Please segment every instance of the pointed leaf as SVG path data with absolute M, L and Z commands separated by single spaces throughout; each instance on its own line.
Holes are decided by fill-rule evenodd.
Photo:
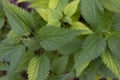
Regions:
M 13 31 L 18 34 L 20 35 L 24 35 L 29 33 L 31 27 L 32 28 L 34 25 L 34 21 L 32 15 L 26 11 L 14 5 L 9 3 L 10 2 L 4 1 L 3 2 L 4 11 L 7 17 Z
M 48 21 L 48 12 L 50 12 L 46 9 L 36 9 L 36 10 L 42 18 L 46 21 Z
M 99 4 L 99 1 L 97 0 L 91 0 L 93 1 L 89 0 L 81 0 L 81 5 L 80 9 L 81 7 L 81 12 L 86 21 L 90 23 L 95 23 L 97 20 L 97 16 L 99 15 L 99 11 L 98 13 L 99 9 L 99 8 L 97 4 Z M 89 14 L 88 15 L 88 13 L 89 13 Z
M 70 17 L 77 11 L 78 5 L 80 1 L 81 0 L 75 0 L 73 1 L 67 5 L 64 9 L 64 14 L 69 17 Z
M 41 40 L 41 42 L 40 43 L 43 48 L 47 50 L 55 50 L 59 48 L 63 45 L 67 43 L 73 39 L 80 34 L 81 31 L 71 30 L 60 28 L 52 27 L 48 26 L 50 27 L 45 27 L 41 28 L 38 32 L 38 36 Z
M 50 0 L 49 3 L 49 8 L 51 9 L 55 9 L 59 1 L 60 0 Z
M 28 69 L 28 76 L 29 80 L 46 80 L 47 79 L 50 67 L 50 63 L 48 58 L 44 55 L 39 56 L 41 57 L 36 57 L 32 58 L 29 64 Z
M 120 75 L 119 77 L 120 73 L 120 59 L 115 56 L 108 51 L 105 51 L 107 52 L 103 54 L 102 57 L 104 63 L 116 76 L 117 77 L 120 79 Z
M 106 46 L 106 42 L 105 42 L 104 38 L 101 37 L 95 34 L 88 36 L 83 46 L 83 49 L 78 55 L 75 59 L 75 63 L 76 71 L 80 69 L 78 68 L 82 68 L 80 67 L 84 65 L 86 64 L 86 65 L 92 60 L 96 58 L 101 55 L 104 51 Z M 78 73 L 77 75 L 79 75 Z

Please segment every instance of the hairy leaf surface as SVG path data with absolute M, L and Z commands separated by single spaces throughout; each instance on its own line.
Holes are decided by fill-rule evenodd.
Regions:
M 82 31 L 71 30 L 60 28 L 52 27 L 48 26 L 50 27 L 45 27 L 41 28 L 38 32 L 38 36 L 41 40 L 41 42 L 40 43 L 43 48 L 47 50 L 55 50 L 59 48 L 63 45 L 67 43 L 73 39 L 80 34 L 82 34 L 80 32 Z

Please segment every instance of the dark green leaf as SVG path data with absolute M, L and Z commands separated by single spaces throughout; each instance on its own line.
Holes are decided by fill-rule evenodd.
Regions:
M 77 75 L 78 76 L 79 76 L 82 70 L 78 72 L 79 68 L 81 68 L 82 65 L 83 67 L 83 69 L 87 67 L 88 63 L 92 60 L 96 58 L 102 54 L 104 52 L 106 45 L 105 39 L 94 34 L 95 35 L 92 35 L 88 36 L 83 46 L 83 50 L 79 53 L 77 54 L 79 54 L 75 59 L 75 64 Z
M 40 43 L 43 48 L 47 50 L 55 50 L 59 48 L 63 45 L 67 43 L 73 39 L 80 34 L 81 34 L 81 31 L 71 30 L 60 28 L 52 27 L 48 26 L 50 27 L 45 27 L 41 28 L 38 32 L 38 36 L 41 40 L 41 42 Z

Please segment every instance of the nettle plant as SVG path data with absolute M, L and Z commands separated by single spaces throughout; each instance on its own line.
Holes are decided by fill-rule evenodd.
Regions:
M 80 80 L 78 79 L 85 80 L 97 80 L 104 77 L 112 79 L 112 78 L 116 78 L 120 79 L 120 0 L 17 0 L 1 0 L 0 3 L 0 76 L 0 80 Z M 104 78 L 100 80 L 105 80 Z

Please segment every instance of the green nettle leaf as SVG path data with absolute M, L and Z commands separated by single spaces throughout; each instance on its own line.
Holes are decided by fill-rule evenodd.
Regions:
M 109 47 L 111 52 L 112 52 L 113 55 L 117 55 L 115 56 L 119 58 L 120 56 L 120 36 L 118 35 L 111 35 L 109 39 L 108 40 L 108 47 Z
M 77 30 L 84 30 L 86 31 L 81 34 L 92 34 L 93 33 L 92 30 L 89 29 L 86 25 L 81 22 L 75 22 L 73 23 L 71 28 Z
M 58 49 L 58 52 L 63 55 L 69 55 L 81 49 L 82 45 L 82 42 L 78 39 L 76 38 L 74 39 L 68 43 L 62 46 Z
M 97 17 L 99 15 L 99 11 L 98 13 L 100 5 L 98 0 L 91 0 L 93 1 L 89 0 L 81 0 L 81 5 L 80 9 L 81 7 L 81 12 L 86 21 L 90 23 L 95 23 L 97 20 L 98 22 Z M 97 4 L 99 4 L 99 8 L 98 5 Z M 100 7 L 100 9 L 101 9 L 101 8 Z
M 101 0 L 101 2 L 102 2 L 104 7 L 109 10 L 115 12 L 120 12 L 120 1 L 118 0 Z
M 40 37 L 41 41 L 40 43 L 43 48 L 47 50 L 55 50 L 59 48 L 63 45 L 67 43 L 73 39 L 77 36 L 81 34 L 82 33 L 79 33 L 83 31 L 70 30 L 61 28 L 52 27 L 48 26 L 49 27 L 43 27 L 39 30 L 37 35 L 39 39 Z
M 53 61 L 51 69 L 53 69 L 51 70 L 58 74 L 63 73 L 65 70 L 67 66 L 68 60 L 68 56 L 63 56 L 59 58 L 58 58 Z
M 11 80 L 12 76 L 12 75 L 16 69 L 19 64 L 23 54 L 25 50 L 25 47 L 22 45 L 18 45 L 14 46 L 8 45 L 4 43 L 1 43 L 0 46 L 0 61 L 8 61 L 9 62 L 10 60 L 10 65 L 8 71 L 8 80 Z
M 120 59 L 116 57 L 116 56 L 112 54 L 108 51 L 105 51 L 107 52 L 103 54 L 102 57 L 104 63 L 116 76 L 117 77 L 120 79 Z
M 75 67 L 76 71 L 80 70 L 78 69 L 81 68 L 82 65 L 83 67 L 82 69 L 86 68 L 85 67 L 86 66 L 87 68 L 86 64 L 87 66 L 89 62 L 94 59 L 101 55 L 104 51 L 106 46 L 106 44 L 105 39 L 97 35 L 93 34 L 93 35 L 88 36 L 83 46 L 83 49 L 78 55 L 75 59 Z M 79 76 L 82 70 L 80 72 L 76 72 L 78 73 L 75 75 Z
M 73 1 L 67 5 L 64 9 L 64 14 L 69 17 L 70 17 L 77 11 L 78 5 L 80 1 L 81 0 L 75 0 Z
M 4 11 L 7 17 L 13 31 L 18 34 L 21 35 L 25 35 L 29 33 L 30 29 L 30 28 L 34 27 L 34 21 L 32 15 L 26 11 L 14 5 L 7 2 L 8 1 L 3 1 L 3 3 Z
M 28 69 L 28 76 L 29 80 L 46 80 L 47 79 L 50 67 L 50 62 L 48 58 L 44 55 L 39 55 L 41 56 L 32 58 L 29 64 Z

